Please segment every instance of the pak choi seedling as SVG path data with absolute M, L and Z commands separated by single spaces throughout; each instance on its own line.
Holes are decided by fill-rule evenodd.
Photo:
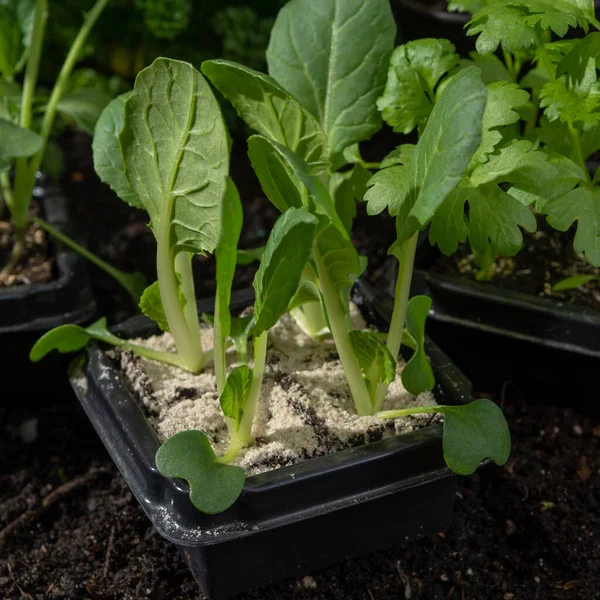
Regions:
M 484 113 L 489 94 L 476 67 L 464 69 L 447 82 L 432 109 L 418 144 L 407 153 L 405 148 L 386 159 L 383 170 L 370 181 L 371 191 L 381 186 L 382 208 L 388 207 L 396 219 L 398 238 L 390 250 L 400 263 L 392 321 L 385 342 L 375 331 L 353 330 L 350 320 L 350 290 L 366 266 L 350 240 L 356 198 L 362 199 L 373 166 L 362 159 L 357 145 L 372 136 L 383 124 L 375 102 L 385 89 L 385 66 L 393 50 L 395 28 L 388 0 L 292 0 L 281 10 L 272 31 L 268 54 L 269 76 L 226 60 L 205 61 L 201 70 L 256 133 L 247 140 L 250 160 L 266 195 L 281 213 L 268 239 L 253 283 L 255 299 L 252 317 L 233 318 L 229 306 L 242 219 L 241 200 L 228 174 L 229 142 L 219 107 L 204 77 L 189 64 L 162 58 L 139 74 L 132 95 L 114 100 L 105 111 L 116 124 L 93 142 L 105 148 L 108 161 L 98 174 L 126 201 L 147 211 L 157 243 L 157 281 L 144 293 L 140 308 L 173 336 L 178 352 L 149 354 L 147 349 L 115 337 L 101 321 L 87 329 L 66 325 L 41 338 L 31 352 L 35 361 L 53 349 L 72 351 L 83 347 L 91 337 L 130 349 L 144 356 L 199 373 L 212 358 L 221 405 L 231 442 L 225 455 L 217 458 L 204 432 L 186 431 L 166 439 L 155 459 L 162 474 L 188 480 L 192 502 L 202 511 L 212 513 L 227 509 L 242 492 L 244 472 L 230 463 L 242 449 L 252 443 L 252 424 L 261 392 L 269 330 L 288 311 L 314 336 L 332 335 L 358 414 L 385 418 L 431 412 L 445 413 L 444 452 L 448 465 L 458 473 L 471 474 L 486 457 L 502 464 L 507 461 L 511 443 L 504 416 L 494 404 L 483 399 L 464 406 L 415 407 L 398 413 L 381 412 L 388 385 L 393 381 L 402 339 L 415 351 L 401 374 L 404 385 L 412 395 L 434 388 L 435 378 L 425 352 L 425 320 L 431 303 L 427 297 L 408 298 L 417 238 L 460 182 L 482 142 Z M 201 348 L 190 261 L 194 254 L 214 252 L 217 264 L 215 309 L 213 350 Z M 227 373 L 226 352 L 233 343 L 241 362 Z M 247 339 L 252 338 L 253 363 L 247 363 Z

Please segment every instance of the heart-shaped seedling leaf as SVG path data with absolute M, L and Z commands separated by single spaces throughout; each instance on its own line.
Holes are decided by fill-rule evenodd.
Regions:
M 253 377 L 253 371 L 246 365 L 241 365 L 232 369 L 228 377 L 220 398 L 220 404 L 225 417 L 234 421 L 236 430 L 239 428 L 248 399 Z
M 57 327 L 44 334 L 35 344 L 30 352 L 30 361 L 37 362 L 54 350 L 64 354 L 78 351 L 85 347 L 91 339 L 96 339 L 110 343 L 115 344 L 115 339 L 118 343 L 123 342 L 108 331 L 106 318 L 102 318 L 85 328 L 75 325 L 68 324 Z
M 425 322 L 432 303 L 431 298 L 424 296 L 415 296 L 408 302 L 406 317 L 406 331 L 415 343 L 416 348 L 412 356 L 402 371 L 402 384 L 408 392 L 415 395 L 432 390 L 435 384 L 435 377 L 424 348 L 425 338 Z
M 156 465 L 161 474 L 166 477 L 183 479 L 187 481 L 190 487 L 190 500 L 197 509 L 206 514 L 216 514 L 224 511 L 232 505 L 241 493 L 245 478 L 245 474 L 242 468 L 225 464 L 219 461 L 213 450 L 207 437 L 202 431 L 190 430 L 178 433 L 167 439 L 158 450 L 156 456 Z
M 444 406 L 439 408 L 444 415 L 443 449 L 445 460 L 450 469 L 460 475 L 470 475 L 476 470 L 483 460 L 490 458 L 499 466 L 506 464 L 510 454 L 511 444 L 509 428 L 501 409 L 494 403 L 487 399 L 478 399 L 468 404 L 460 406 Z
M 380 383 L 389 384 L 394 380 L 396 372 L 396 362 L 386 345 L 383 342 L 374 332 L 354 330 L 350 332 L 350 339 L 361 370 L 371 394 L 373 394 Z

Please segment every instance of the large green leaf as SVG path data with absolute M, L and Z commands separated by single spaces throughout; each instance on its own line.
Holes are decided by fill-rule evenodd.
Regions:
M 503 465 L 507 462 L 510 455 L 511 443 L 510 434 L 506 420 L 499 407 L 488 399 L 479 399 L 465 405 L 439 407 L 444 415 L 443 450 L 446 463 L 455 472 L 460 475 L 470 475 L 477 469 L 483 460 L 489 458 L 499 465 Z
M 253 282 L 255 293 L 255 309 L 256 323 L 253 334 L 257 336 L 271 328 L 286 311 L 299 286 L 302 273 L 312 249 L 318 219 L 303 208 L 290 208 L 277 220 L 267 243 L 260 265 Z
M 119 142 L 119 136 L 124 124 L 125 103 L 132 92 L 127 92 L 114 99 L 104 108 L 95 126 L 92 145 L 94 165 L 96 172 L 102 181 L 108 185 L 126 203 L 137 208 L 143 208 L 143 204 L 133 191 L 125 175 L 125 166 Z
M 213 60 L 202 63 L 202 71 L 222 94 L 231 102 L 239 115 L 250 127 L 262 135 L 272 139 L 292 150 L 307 162 L 316 175 L 322 172 L 329 167 L 327 140 L 319 122 L 272 78 L 264 74 L 234 62 L 223 60 Z
M 386 78 L 385 67 L 393 49 L 396 31 L 389 0 L 292 0 L 280 10 L 273 28 L 267 54 L 269 73 L 309 111 L 319 120 L 328 138 L 334 170 L 343 163 L 343 149 L 353 143 L 370 138 L 381 126 L 381 118 L 376 107 L 376 100 L 382 94 Z
M 21 127 L 5 119 L 0 118 L 0 158 L 6 159 L 16 157 L 22 157 L 31 156 L 39 151 L 43 144 L 43 140 L 39 135 L 32 131 Z
M 415 150 L 413 162 L 412 179 L 414 192 L 412 206 L 403 222 L 399 222 L 398 230 L 398 239 L 391 251 L 403 244 L 418 231 L 428 225 L 436 211 L 450 193 L 456 188 L 480 143 L 482 138 L 482 119 L 486 103 L 487 93 L 478 69 L 474 67 L 469 67 L 456 74 L 446 86 L 434 108 Z
M 156 465 L 161 474 L 166 477 L 183 479 L 187 481 L 190 487 L 190 500 L 197 509 L 207 514 L 216 514 L 222 512 L 231 506 L 239 496 L 243 488 L 245 474 L 242 468 L 221 463 L 215 454 L 206 435 L 202 431 L 191 430 L 178 433 L 167 439 L 158 450 L 156 456 Z
M 0 74 L 6 78 L 11 78 L 15 74 L 16 68 L 21 58 L 24 48 L 22 42 L 22 32 L 18 17 L 15 2 L 5 4 L 0 2 Z
M 228 136 L 218 104 L 209 86 L 200 73 L 187 63 L 160 58 L 138 74 L 133 92 L 125 104 L 125 122 L 119 137 L 125 164 L 125 174 L 131 187 L 149 214 L 155 236 L 159 229 L 170 230 L 170 240 L 175 252 L 186 251 L 197 253 L 214 250 L 220 237 L 221 202 L 224 195 L 229 164 Z

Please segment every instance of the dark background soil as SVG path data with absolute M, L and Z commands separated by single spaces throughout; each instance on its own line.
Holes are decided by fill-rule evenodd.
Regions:
M 505 410 L 513 436 L 512 460 L 503 468 L 490 467 L 460 481 L 454 523 L 448 531 L 413 542 L 408 547 L 350 560 L 313 574 L 247 594 L 244 598 L 260 600 L 503 599 L 600 599 L 600 422 L 568 409 L 551 407 L 553 399 L 530 392 L 525 396 L 515 385 L 489 386 L 478 384 L 478 395 L 493 396 Z M 10 599 L 45 598 L 102 600 L 200 598 L 196 585 L 173 547 L 157 535 L 130 493 L 63 379 L 43 398 L 23 386 L 0 399 L 0 597 Z M 64 139 L 67 163 L 64 185 L 79 231 L 88 233 L 82 239 L 92 250 L 123 269 L 141 268 L 150 280 L 154 279 L 155 245 L 142 213 L 124 205 L 95 180 L 87 138 L 77 136 Z M 242 192 L 246 217 L 243 245 L 261 245 L 276 215 L 267 203 L 243 159 L 245 148 L 235 149 L 234 176 Z M 394 232 L 385 219 L 365 219 L 359 214 L 355 239 L 361 251 L 369 256 L 371 277 L 381 279 L 387 248 Z M 90 266 L 91 279 L 103 314 L 115 323 L 134 310 L 118 285 Z M 195 266 L 199 296 L 211 294 L 212 261 L 198 258 Z M 235 284 L 243 288 L 251 280 L 252 270 L 240 270 Z M 460 346 L 460 338 L 443 340 Z

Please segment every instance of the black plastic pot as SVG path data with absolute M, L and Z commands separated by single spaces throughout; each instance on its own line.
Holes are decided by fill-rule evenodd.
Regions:
M 191 505 L 185 483 L 163 478 L 155 468 L 154 459 L 159 443 L 154 430 L 127 389 L 117 369 L 96 344 L 88 348 L 85 373 L 75 373 L 71 379 L 74 389 L 96 430 L 132 491 L 159 533 L 179 548 L 203 591 L 210 599 L 220 599 L 338 562 L 345 558 L 403 544 L 417 536 L 442 530 L 451 522 L 457 479 L 443 463 L 441 425 L 431 425 L 419 431 L 306 461 L 297 465 L 249 477 L 240 498 L 227 512 L 212 516 L 202 514 Z M 462 403 L 471 400 L 471 384 L 432 341 L 428 341 L 428 349 L 437 377 L 436 396 L 444 403 Z M 378 296 L 364 284 L 358 284 L 355 297 L 370 322 L 387 321 L 392 300 L 385 294 Z M 123 336 L 145 336 L 156 332 L 155 326 L 143 317 L 135 317 L 115 330 Z M 234 294 L 232 307 L 240 309 L 253 303 L 252 292 Z M 212 311 L 212 300 L 199 304 L 199 311 Z
M 465 13 L 447 12 L 447 0 L 393 0 L 392 4 L 402 40 L 406 41 L 424 38 L 444 38 L 450 40 L 456 47 L 461 56 L 467 56 L 470 51 L 474 50 L 476 37 L 467 37 L 464 28 L 471 16 Z
M 49 237 L 49 244 L 55 259 L 56 279 L 47 283 L 15 286 L 8 288 L 0 288 L 0 356 L 3 372 L 10 375 L 10 381 L 3 381 L 3 388 L 23 396 L 30 395 L 37 383 L 47 388 L 52 386 L 57 376 L 64 382 L 65 358 L 58 356 L 49 357 L 49 361 L 35 365 L 31 364 L 28 357 L 32 345 L 47 330 L 66 323 L 81 324 L 89 321 L 96 313 L 96 306 L 87 275 L 85 260 L 70 250 L 66 250 Z M 43 217 L 56 228 L 70 234 L 66 200 L 60 188 L 53 183 L 46 182 L 42 179 L 34 191 L 40 203 Z
M 439 257 L 439 251 L 425 242 L 419 246 L 411 293 L 430 295 L 433 302 L 428 321 L 428 330 L 452 355 L 457 364 L 462 367 L 479 391 L 499 391 L 506 382 L 513 382 L 532 399 L 575 408 L 594 415 L 600 414 L 600 407 L 591 392 L 595 384 L 594 375 L 600 364 L 600 311 L 591 308 L 568 305 L 549 298 L 542 298 L 500 288 L 492 282 L 480 282 L 435 273 L 426 269 Z

